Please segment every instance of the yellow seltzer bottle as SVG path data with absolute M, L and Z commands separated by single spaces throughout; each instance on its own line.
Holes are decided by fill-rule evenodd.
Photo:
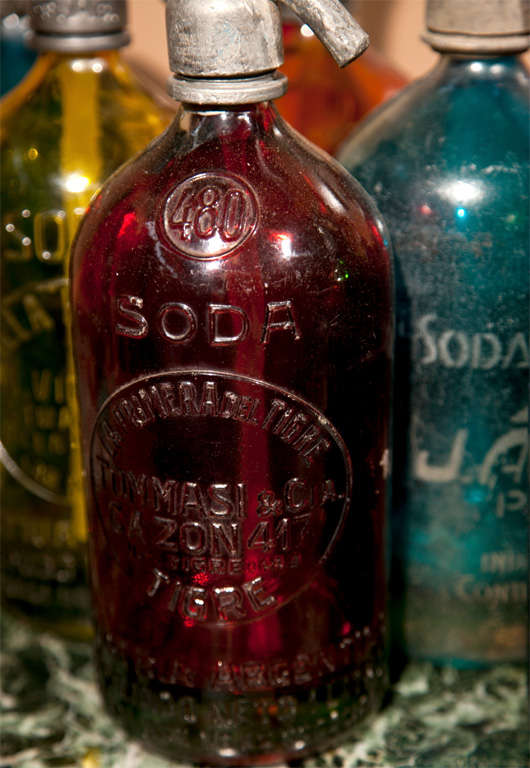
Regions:
M 71 637 L 86 637 L 90 631 L 84 557 L 86 535 L 73 371 L 70 360 L 68 290 L 69 250 L 75 231 L 91 197 L 116 168 L 147 145 L 161 131 L 171 116 L 138 84 L 118 52 L 128 41 L 125 0 L 109 0 L 103 5 L 95 0 L 41 0 L 30 3 L 33 44 L 41 54 L 25 79 L 0 102 L 1 138 L 1 347 L 0 426 L 1 432 L 2 592 L 5 605 L 41 626 Z M 92 291 L 100 290 L 95 274 Z

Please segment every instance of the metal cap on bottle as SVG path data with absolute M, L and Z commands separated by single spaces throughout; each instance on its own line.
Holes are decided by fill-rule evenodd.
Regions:
M 28 5 L 27 0 L 2 0 L 0 3 L 0 19 L 4 19 L 6 17 L 10 15 L 15 14 L 19 16 L 23 16 L 27 13 L 28 9 Z
M 213 104 L 246 103 L 281 96 L 286 88 L 286 78 L 274 71 L 283 61 L 281 18 L 277 3 L 273 0 L 174 0 L 167 0 L 166 18 L 170 69 L 176 74 L 169 81 L 169 93 L 178 100 Z M 362 53 L 368 45 L 368 37 L 338 0 L 283 0 L 314 32 L 329 50 L 340 66 L 344 66 Z
M 427 0 L 426 24 L 427 28 L 424 38 L 435 50 L 449 52 L 496 54 L 510 53 L 526 50 L 530 43 L 530 0 Z
M 68 53 L 78 53 L 122 47 L 131 40 L 126 30 L 127 18 L 126 0 L 31 0 L 30 5 L 31 43 L 37 50 L 44 51 L 49 50 Z
M 282 19 L 284 23 L 288 22 L 301 23 L 303 24 L 296 14 L 286 3 L 288 3 L 288 0 L 277 0 L 279 4 L 280 11 Z M 345 6 L 349 13 L 353 15 L 354 11 L 351 7 L 355 5 L 355 0 L 339 0 Z

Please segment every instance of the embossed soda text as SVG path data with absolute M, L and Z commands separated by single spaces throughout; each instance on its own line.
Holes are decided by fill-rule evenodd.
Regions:
M 115 301 L 117 319 L 114 326 L 117 334 L 132 339 L 144 339 L 153 331 L 174 344 L 187 344 L 194 340 L 200 329 L 199 312 L 188 304 L 181 302 L 168 302 L 148 313 L 142 297 L 131 295 L 119 295 Z M 251 326 L 249 316 L 243 308 L 234 305 L 209 303 L 206 308 L 204 330 L 208 343 L 215 347 L 235 345 L 245 340 L 254 330 Z M 295 341 L 302 338 L 294 307 L 293 301 L 289 299 L 282 301 L 271 301 L 266 304 L 265 314 L 258 338 L 260 344 L 267 344 L 274 333 L 282 332 L 289 333 Z
M 427 314 L 419 319 L 415 337 L 420 364 L 427 365 L 438 363 L 447 368 L 460 368 L 469 367 L 475 370 L 488 370 L 496 368 L 506 369 L 511 368 L 528 368 L 529 364 L 528 342 L 525 334 L 520 331 L 512 334 L 506 341 L 492 331 L 470 334 L 459 330 L 449 329 L 438 331 L 434 327 L 437 320 L 437 314 Z
M 4 258 L 11 262 L 26 262 L 35 258 L 42 263 L 57 264 L 64 261 L 72 234 L 69 230 L 66 214 L 62 209 L 53 209 L 35 212 L 26 208 L 15 214 L 5 214 L 3 218 L 3 226 L 5 242 L 3 253 Z M 73 214 L 80 219 L 85 211 L 85 207 L 74 208 Z
M 56 333 L 61 310 L 56 308 L 60 293 L 66 287 L 66 281 L 61 274 L 71 235 L 64 210 L 54 209 L 34 212 L 27 207 L 15 213 L 5 213 L 2 222 L 2 255 L 8 265 L 23 265 L 34 260 L 50 267 L 49 277 L 39 282 L 31 282 L 3 297 L 1 313 L 1 340 L 6 349 L 13 350 L 30 341 L 42 332 Z M 84 212 L 85 208 L 76 208 L 73 213 L 80 219 Z

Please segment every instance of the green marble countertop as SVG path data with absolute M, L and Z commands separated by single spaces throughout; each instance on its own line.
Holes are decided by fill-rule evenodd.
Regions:
M 526 680 L 525 670 L 509 665 L 485 671 L 437 670 L 426 664 L 409 665 L 395 689 L 389 705 L 371 721 L 365 722 L 340 749 L 294 764 L 299 768 L 525 768 L 530 765 Z M 148 754 L 138 745 L 127 741 L 122 731 L 105 713 L 94 681 L 90 646 L 66 643 L 50 636 L 40 635 L 4 616 L 2 631 L 2 667 L 0 768 L 171 768 L 184 768 L 181 764 L 169 762 Z

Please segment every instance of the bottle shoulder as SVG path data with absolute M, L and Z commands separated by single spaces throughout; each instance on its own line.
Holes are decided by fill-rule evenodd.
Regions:
M 92 123 L 95 111 L 102 133 L 107 132 L 109 138 L 118 137 L 139 148 L 164 129 L 171 117 L 168 110 L 162 106 L 139 84 L 128 66 L 116 52 L 102 52 L 101 55 L 84 56 L 48 54 L 41 55 L 25 80 L 1 101 L 2 127 L 2 143 L 7 146 L 23 145 L 27 140 L 40 135 L 48 136 L 50 141 L 60 142 L 64 121 L 73 119 L 68 112 L 68 105 L 76 100 L 76 116 L 82 129 L 84 117 Z M 138 139 L 133 139 L 136 132 Z
M 83 206 L 106 178 L 118 167 L 141 150 L 164 129 L 170 117 L 136 83 L 118 57 L 61 57 L 46 54 L 37 63 L 34 71 L 19 88 L 7 105 L 1 128 L 0 150 L 2 155 L 1 173 L 4 190 L 4 211 L 13 210 L 21 205 L 31 209 L 33 205 L 63 208 L 66 200 L 81 200 L 76 195 L 82 194 Z
M 177 119 L 166 131 L 108 181 L 90 213 L 93 220 L 101 223 L 115 211 L 131 208 L 143 211 L 147 217 L 156 217 L 158 209 L 177 188 L 193 185 L 207 185 L 209 179 L 218 179 L 224 176 L 245 188 L 255 201 L 261 224 L 281 218 L 286 222 L 298 219 L 306 220 L 315 215 L 320 219 L 338 220 L 354 214 L 358 221 L 375 217 L 375 208 L 367 193 L 341 165 L 286 126 L 264 135 L 236 131 L 218 135 L 181 130 Z
M 480 294 L 486 296 L 485 303 L 497 301 L 500 286 L 527 287 L 529 214 L 528 197 L 530 186 L 528 97 L 526 87 L 528 77 L 524 69 L 488 62 L 485 75 L 481 70 L 482 62 L 470 62 L 464 71 L 451 74 L 442 71 L 411 86 L 391 104 L 366 123 L 345 149 L 340 158 L 374 197 L 389 226 L 396 257 L 396 280 L 398 287 L 405 284 L 415 297 L 427 297 L 435 306 L 439 295 L 458 295 L 462 303 L 474 308 Z
M 377 110 L 363 122 L 341 149 L 339 159 L 349 170 L 386 165 L 399 159 L 404 163 L 413 161 L 419 166 L 447 159 L 452 164 L 470 157 L 477 163 L 491 164 L 514 152 L 524 159 L 528 149 L 529 131 L 529 76 L 523 65 L 509 57 L 507 61 L 500 59 L 454 62 L 443 61 L 426 76 L 408 86 L 392 100 Z
M 111 115 L 115 109 L 124 114 L 126 118 L 133 114 L 143 114 L 145 123 L 153 126 L 158 122 L 158 132 L 173 119 L 176 108 L 171 109 L 169 105 L 169 97 L 162 104 L 160 95 L 155 89 L 155 84 L 144 71 L 130 63 L 116 52 L 112 52 L 113 56 L 108 65 L 102 70 L 101 89 L 104 100 L 101 106 L 102 112 Z M 112 105 L 115 98 L 117 103 Z
M 143 296 L 147 286 L 158 295 L 166 291 L 168 283 L 189 294 L 191 302 L 203 301 L 206 294 L 223 296 L 226 283 L 236 279 L 249 302 L 256 291 L 284 295 L 281 286 L 293 292 L 314 291 L 330 290 L 330 302 L 335 294 L 346 297 L 369 278 L 385 296 L 390 279 L 390 261 L 385 232 L 371 199 L 340 165 L 283 126 L 264 133 L 235 129 L 224 135 L 203 135 L 200 142 L 197 133 L 180 130 L 178 119 L 164 134 L 111 178 L 93 203 L 78 232 L 72 258 L 73 289 L 82 292 L 82 284 L 98 275 L 102 283 L 116 284 L 117 274 L 127 287 L 128 295 Z
M 179 346 L 183 323 L 194 329 L 206 321 L 206 330 L 216 323 L 241 322 L 250 328 L 244 355 L 236 362 L 230 358 L 229 327 L 224 329 L 227 344 L 205 349 L 201 361 L 215 368 L 236 366 L 250 374 L 255 371 L 256 351 L 262 351 L 263 329 L 269 321 L 281 324 L 295 314 L 310 347 L 325 337 L 345 363 L 389 348 L 391 292 L 390 257 L 368 196 L 339 165 L 292 133 L 275 117 L 254 121 L 241 110 L 223 110 L 218 118 L 204 119 L 204 115 L 178 117 L 165 133 L 109 180 L 93 203 L 79 230 L 71 259 L 72 302 L 81 333 L 109 339 L 121 316 L 133 317 L 144 344 L 140 345 L 154 368 L 175 363 L 197 364 L 196 351 Z M 287 347 L 282 354 L 267 352 L 279 370 L 294 366 Z M 353 327 L 359 328 L 355 348 L 344 349 Z

